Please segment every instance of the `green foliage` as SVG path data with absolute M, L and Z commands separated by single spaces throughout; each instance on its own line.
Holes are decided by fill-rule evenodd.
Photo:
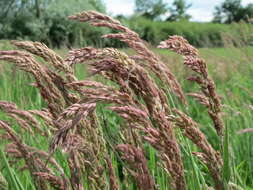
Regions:
M 93 28 L 88 28 L 84 25 L 71 22 L 66 18 L 74 13 L 86 10 L 96 10 L 101 12 L 105 12 L 105 7 L 100 0 L 70 0 L 66 1 L 58 0 L 35 0 L 37 1 L 29 0 L 22 0 L 24 1 L 14 0 L 8 1 L 2 0 L 0 3 L 2 10 L 0 10 L 0 33 L 0 39 L 24 39 L 43 42 L 52 47 L 57 47 L 74 45 L 93 44 L 99 44 L 97 36 L 102 34 L 103 30 L 98 32 L 98 30 Z M 85 36 L 89 36 L 89 40 L 85 40 Z
M 148 19 L 153 20 L 159 20 L 163 14 L 164 15 L 167 12 L 168 8 L 167 9 L 167 4 L 162 1 L 164 0 L 136 0 L 135 3 L 136 8 L 135 11 L 137 14 L 142 16 Z
M 97 37 L 106 33 L 106 28 L 99 29 L 75 22 L 71 22 L 66 18 L 75 12 L 80 12 L 84 10 L 96 10 L 101 12 L 105 12 L 105 7 L 101 0 L 70 0 L 66 1 L 58 0 L 0 0 L 0 39 L 19 39 L 37 41 L 43 42 L 51 47 L 55 47 L 59 48 L 63 46 L 82 46 L 93 45 L 101 47 L 109 46 L 118 47 L 125 47 L 124 43 L 114 40 L 104 40 Z M 195 46 L 200 47 L 214 47 L 225 46 L 229 43 L 233 45 L 249 45 L 252 41 L 252 26 L 242 23 L 227 25 L 208 23 L 197 23 L 187 22 L 189 16 L 185 11 L 191 6 L 184 0 L 174 0 L 174 8 L 170 8 L 171 15 L 167 20 L 174 21 L 181 21 L 179 22 L 164 22 L 158 21 L 154 22 L 151 20 L 159 20 L 164 13 L 168 10 L 166 3 L 161 0 L 152 1 L 136 0 L 136 12 L 144 17 L 134 16 L 128 20 L 122 17 L 121 21 L 140 34 L 143 39 L 156 46 L 160 41 L 165 39 L 170 35 L 182 35 Z M 216 22 L 225 22 L 224 19 L 234 20 L 238 11 L 231 11 L 233 10 L 244 9 L 244 15 L 253 16 L 253 4 L 249 4 L 246 8 L 241 6 L 240 0 L 227 0 L 223 8 L 217 8 L 220 12 L 216 18 Z
M 225 0 L 221 5 L 216 7 L 215 9 L 216 9 L 214 13 L 214 22 L 225 23 L 239 22 L 239 21 L 243 20 L 248 21 L 248 19 L 253 17 L 253 4 L 250 4 L 245 7 L 242 6 L 241 1 L 242 0 Z
M 1 189 L 6 190 L 8 187 L 6 186 L 10 186 L 9 187 L 10 188 L 14 190 L 24 190 L 24 188 L 16 175 L 14 171 L 10 166 L 7 159 L 6 158 L 4 153 L 2 149 L 0 149 L 0 157 L 2 160 L 3 165 L 2 167 L 7 170 L 8 177 L 7 181 L 8 179 L 8 185 L 1 186 L 0 185 Z M 1 185 L 3 185 L 2 183 Z
M 187 9 L 189 9 L 191 6 L 191 4 L 186 4 L 188 3 L 184 0 L 174 0 L 173 5 L 172 9 L 171 7 L 170 10 L 171 14 L 167 19 L 167 21 L 174 21 L 189 20 L 191 17 L 192 16 L 186 13 Z
M 98 0 L 70 0 L 66 1 L 58 0 L 54 0 L 48 7 L 46 11 L 48 13 L 49 13 L 62 16 L 66 16 L 66 17 L 75 13 L 81 12 L 87 10 L 96 10 L 103 13 L 105 12 L 105 8 L 102 2 Z
M 40 18 L 42 16 L 43 12 L 53 0 L 10 0 L 1 0 L 0 2 L 0 6 L 1 8 L 0 13 L 1 23 L 7 23 L 7 20 L 20 15 L 18 14 L 21 13 L 26 12 L 28 13 L 35 16 L 36 18 Z
M 227 40 L 231 41 L 232 45 L 244 45 L 250 44 L 252 40 L 252 36 L 253 26 L 245 23 L 241 23 L 229 25 L 214 23 L 202 23 L 182 21 L 180 22 L 153 22 L 147 19 L 138 17 L 134 17 L 129 21 L 128 26 L 133 30 L 138 32 L 143 39 L 149 42 L 154 45 L 156 45 L 161 41 L 167 39 L 169 35 L 179 35 L 183 36 L 193 45 L 197 47 L 221 47 L 227 45 Z

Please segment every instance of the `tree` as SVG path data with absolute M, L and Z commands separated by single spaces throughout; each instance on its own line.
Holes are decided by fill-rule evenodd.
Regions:
M 167 4 L 162 1 L 164 0 L 136 0 L 135 3 L 135 12 L 140 15 L 152 20 L 157 20 L 161 19 L 161 16 L 165 14 L 168 10 Z
M 100 12 L 105 12 L 105 7 L 101 0 L 70 0 L 66 1 L 62 0 L 0 0 L 0 39 L 26 39 L 34 41 L 41 41 L 47 44 L 47 45 L 58 46 L 74 43 L 82 40 L 75 40 L 72 36 L 80 36 L 80 39 L 84 37 L 86 33 L 92 33 L 90 29 L 84 29 L 83 24 L 78 24 L 74 22 L 70 22 L 67 18 L 69 15 L 86 10 L 96 10 Z M 75 35 L 73 33 L 74 30 Z
M 248 19 L 253 17 L 253 4 L 249 4 L 248 6 L 244 7 L 242 6 L 241 1 L 242 0 L 225 0 L 221 5 L 216 7 L 215 9 L 214 16 L 214 22 L 223 23 L 227 23 L 238 22 L 242 20 L 243 20 L 247 21 Z
M 250 4 L 249 4 L 245 7 L 244 12 L 244 16 L 245 14 L 244 19 L 244 20 L 248 21 L 253 20 L 253 3 L 252 3 Z
M 185 12 L 191 7 L 191 4 L 186 4 L 188 3 L 184 0 L 176 0 L 173 2 L 173 6 L 174 7 L 170 8 L 171 15 L 167 18 L 167 21 L 175 21 L 188 20 L 192 17 L 190 15 Z
M 0 1 L 0 8 L 1 6 L 0 13 L 0 18 L 2 21 L 2 19 L 7 17 L 10 11 L 11 10 L 12 10 L 14 6 L 15 0 L 4 0 Z
M 242 9 L 241 0 L 226 0 L 219 6 L 215 7 L 214 20 L 214 22 L 225 23 L 237 22 L 241 20 L 241 15 Z

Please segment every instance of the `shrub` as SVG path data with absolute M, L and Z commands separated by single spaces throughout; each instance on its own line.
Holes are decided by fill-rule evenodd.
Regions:
M 252 40 L 252 33 L 253 29 L 252 25 L 241 22 L 242 23 L 234 23 L 231 25 L 212 23 L 200 23 L 184 21 L 178 22 L 153 22 L 144 18 L 139 17 L 135 17 L 130 19 L 128 25 L 131 29 L 135 30 L 143 39 L 155 45 L 159 44 L 159 42 L 165 39 L 170 35 L 180 35 L 187 39 L 191 44 L 197 47 L 221 47 L 226 45 L 226 42 L 223 41 L 223 35 L 229 35 L 235 41 L 239 40 L 244 42 L 244 46 L 250 44 Z M 243 36 L 239 35 L 243 32 Z

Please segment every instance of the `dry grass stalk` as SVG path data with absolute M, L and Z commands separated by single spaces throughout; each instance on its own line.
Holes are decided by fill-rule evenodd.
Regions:
M 237 134 L 241 134 L 253 132 L 253 128 L 247 128 L 245 129 L 244 129 L 237 131 Z
M 112 107 L 112 109 L 118 113 L 124 118 L 131 122 L 134 120 L 138 121 L 139 118 L 143 118 L 143 115 L 139 114 L 143 111 L 147 111 L 149 116 L 146 120 L 152 120 L 156 125 L 152 127 L 158 127 L 159 138 L 158 136 L 152 142 L 150 138 L 145 138 L 156 148 L 161 152 L 162 158 L 167 169 L 170 173 L 175 182 L 174 186 L 178 189 L 184 189 L 185 187 L 183 168 L 179 147 L 176 141 L 171 124 L 165 117 L 168 112 L 168 106 L 166 101 L 164 101 L 164 92 L 160 90 L 154 81 L 149 75 L 145 69 L 135 63 L 135 61 L 130 58 L 125 54 L 115 50 L 106 48 L 108 49 L 98 51 L 100 54 L 109 55 L 109 58 L 105 57 L 100 61 L 96 61 L 95 64 L 90 63 L 95 68 L 93 69 L 94 73 L 99 73 L 103 72 L 112 80 L 118 83 L 122 89 L 130 89 L 126 91 L 124 91 L 134 98 L 135 96 L 140 97 L 144 100 L 146 108 L 137 101 L 134 100 L 135 106 L 132 107 L 128 106 L 121 107 L 121 106 Z M 136 103 L 141 108 L 138 116 L 138 110 L 133 110 L 133 107 L 136 107 Z M 73 51 L 70 59 L 75 60 L 75 54 Z M 77 50 L 76 56 L 80 56 L 80 50 Z M 82 60 L 78 57 L 78 61 L 82 62 Z M 89 60 L 87 55 L 86 60 L 87 62 Z M 126 83 L 121 81 L 128 81 Z M 95 59 L 98 60 L 99 56 Z M 95 57 L 91 57 L 92 60 Z
M 110 190 L 118 190 L 120 189 L 117 182 L 117 178 L 116 178 L 112 163 L 110 158 L 108 157 L 105 158 L 107 163 L 109 175 L 110 181 Z
M 72 51 L 71 58 L 66 60 L 75 60 L 81 62 L 96 58 L 96 60 L 100 58 L 100 55 L 103 55 L 103 59 L 100 61 L 96 61 L 95 64 L 90 64 L 95 67 L 92 71 L 96 73 L 104 72 L 110 79 L 118 83 L 122 89 L 130 89 L 126 91 L 129 95 L 133 96 L 132 91 L 137 96 L 142 97 L 145 102 L 151 118 L 160 130 L 159 133 L 165 141 L 161 141 L 162 147 L 166 144 L 171 144 L 166 148 L 160 148 L 160 150 L 167 169 L 171 173 L 172 177 L 175 181 L 175 185 L 179 189 L 183 189 L 185 185 L 184 180 L 183 168 L 181 159 L 180 155 L 180 151 L 173 133 L 172 126 L 165 118 L 166 112 L 168 112 L 168 106 L 166 101 L 164 101 L 165 97 L 164 92 L 159 90 L 155 83 L 149 76 L 145 69 L 135 63 L 135 61 L 130 58 L 123 53 L 116 50 L 108 48 L 104 50 L 99 50 L 97 56 L 89 56 L 95 54 L 94 48 L 91 55 L 89 48 L 88 56 L 84 56 L 84 60 L 79 57 L 86 54 L 82 51 L 87 49 Z M 109 55 L 109 58 L 105 57 L 105 55 Z M 79 58 L 75 58 L 75 54 Z M 70 63 L 73 64 L 75 61 Z M 128 83 L 122 82 L 127 81 Z
M 41 181 L 45 181 L 47 179 L 37 179 L 40 177 L 35 174 L 41 172 L 55 178 L 59 182 L 51 182 L 50 178 L 48 181 L 53 187 L 57 185 L 57 183 L 60 184 L 64 184 L 64 188 L 67 189 L 68 182 L 67 181 L 62 168 L 61 167 L 56 161 L 54 158 L 50 158 L 48 161 L 51 167 L 46 166 L 46 162 L 49 155 L 48 153 L 29 146 L 23 143 L 22 145 L 24 150 L 27 152 L 27 156 L 24 156 L 24 151 L 23 152 L 17 144 L 18 143 L 12 142 L 14 143 L 7 144 L 5 148 L 5 152 L 6 152 L 8 156 L 15 159 L 13 164 L 18 166 L 19 170 L 23 171 L 27 169 L 28 169 L 33 177 L 37 180 L 36 183 L 40 183 L 37 185 L 42 186 Z M 19 164 L 21 159 L 25 159 L 25 164 L 24 166 L 20 166 Z M 54 170 L 58 172 L 56 173 L 60 173 L 61 177 L 56 177 Z M 31 164 L 35 164 L 33 166 L 29 165 Z M 46 185 L 45 187 L 42 188 L 46 188 Z
M 188 94 L 196 99 L 203 105 L 208 109 L 208 113 L 214 124 L 217 133 L 222 139 L 224 128 L 224 124 L 221 118 L 221 106 L 220 99 L 216 92 L 215 87 L 213 80 L 209 77 L 206 62 L 198 57 L 199 54 L 197 50 L 192 46 L 183 38 L 179 36 L 171 36 L 169 39 L 160 43 L 159 48 L 166 48 L 171 50 L 179 54 L 183 55 L 184 59 L 184 64 L 192 70 L 198 75 L 196 76 L 191 76 L 189 80 L 197 83 L 201 88 L 201 93 L 190 93 Z M 222 174 L 221 172 L 223 164 L 219 152 L 215 151 L 206 139 L 204 134 L 196 127 L 196 123 L 192 121 L 192 119 L 184 114 L 178 110 L 175 110 L 176 114 L 180 117 L 176 118 L 174 117 L 172 120 L 176 121 L 177 125 L 184 130 L 186 136 L 194 142 L 203 152 L 196 154 L 203 161 L 205 161 L 214 180 L 216 189 L 223 189 L 224 185 L 222 179 Z
M 50 110 L 55 116 L 59 113 L 60 113 L 64 104 L 61 94 L 60 90 L 54 85 L 54 81 L 53 80 L 48 73 L 48 69 L 42 64 L 38 62 L 33 58 L 31 54 L 21 51 L 1 51 L 0 54 L 0 60 L 3 60 L 15 63 L 20 69 L 30 73 L 33 75 L 36 81 L 36 85 L 40 90 L 40 92 L 43 98 L 48 104 L 48 106 Z
M 47 67 L 46 68 L 44 67 L 47 73 L 51 79 L 57 89 L 62 93 L 63 97 L 69 106 L 70 102 L 77 101 L 76 98 L 71 95 L 71 94 L 67 93 L 67 91 L 64 84 L 67 82 L 73 82 L 77 81 L 76 77 L 74 76 L 74 72 L 72 68 L 66 63 L 64 61 L 61 57 L 52 50 L 50 49 L 44 44 L 38 42 L 20 41 L 12 41 L 12 44 L 31 53 L 44 59 L 48 64 L 43 64 Z M 60 71 L 64 73 L 64 75 L 60 75 L 58 74 Z
M 212 164 L 212 162 L 210 162 L 210 159 L 207 154 L 200 152 L 194 152 L 193 154 L 199 158 L 205 165 L 207 165 L 208 168 L 213 179 L 215 183 L 215 189 L 220 190 L 221 190 L 225 189 L 223 180 L 222 178 L 220 169 L 215 165 Z
M 15 104 L 10 102 L 2 101 L 0 101 L 0 110 L 4 112 L 10 117 L 14 119 L 19 125 L 22 128 L 26 131 L 27 131 L 34 136 L 34 131 L 43 136 L 48 136 L 48 134 L 42 129 L 41 128 L 39 122 L 34 118 L 32 114 L 31 114 L 27 111 L 23 110 L 19 110 Z M 35 130 L 33 131 L 33 128 Z
M 64 142 L 62 146 L 63 151 L 67 153 L 68 153 L 68 163 L 71 173 L 70 181 L 73 189 L 77 189 L 82 190 L 83 188 L 83 176 L 88 174 L 88 178 L 92 184 L 90 185 L 96 189 L 103 189 L 105 188 L 105 184 L 103 181 L 105 180 L 103 176 L 103 171 L 102 167 L 99 162 L 99 157 L 96 153 L 95 147 L 95 143 L 93 144 L 86 140 L 83 136 L 74 134 L 70 134 Z M 99 145 L 97 148 L 99 149 Z
M 122 153 L 122 154 L 121 158 L 127 162 L 130 166 L 131 170 L 131 176 L 132 174 L 135 179 L 139 190 L 154 190 L 155 188 L 155 186 L 153 178 L 150 176 L 149 171 L 147 167 L 147 162 L 142 150 L 133 146 L 126 144 L 121 144 L 117 146 L 116 149 L 117 150 Z
M 42 110 L 29 110 L 28 112 L 34 115 L 35 116 L 37 116 L 42 119 L 45 123 L 47 127 L 51 127 L 49 129 L 50 131 L 54 131 L 56 130 L 53 122 L 53 118 L 52 114 L 47 110 L 46 109 Z
M 61 183 L 66 185 L 67 186 L 68 183 L 64 174 L 63 169 L 56 161 L 54 158 L 49 158 L 51 159 L 47 160 L 49 155 L 48 153 L 41 150 L 39 150 L 33 147 L 29 147 L 28 145 L 24 144 L 23 143 L 24 148 L 25 148 L 29 155 L 29 159 L 30 159 L 34 160 L 32 161 L 36 166 L 38 172 L 42 172 L 46 173 L 51 176 L 55 176 L 55 172 L 52 170 L 54 170 L 61 175 L 61 178 L 57 177 L 59 182 L 61 179 Z M 26 159 L 18 146 L 14 143 L 6 144 L 5 151 L 9 157 L 16 159 L 14 160 L 14 164 L 19 166 L 20 170 L 23 171 L 27 169 L 31 172 L 30 167 L 26 162 L 24 166 L 20 166 L 19 164 L 21 159 Z M 50 165 L 51 167 L 46 166 L 46 160 Z M 31 175 L 36 175 L 33 173 L 31 173 Z
M 65 72 L 66 74 L 70 74 L 73 75 L 73 69 L 67 64 L 65 64 L 63 59 L 52 50 L 48 48 L 45 44 L 39 42 L 21 41 L 12 41 L 12 44 L 33 54 L 41 57 L 47 62 L 48 62 L 53 65 L 55 69 Z
M 183 169 L 179 148 L 176 141 L 174 140 L 175 138 L 174 134 L 170 130 L 170 126 L 163 126 L 166 125 L 171 125 L 164 116 L 157 115 L 156 119 L 157 126 L 162 128 L 155 129 L 149 121 L 148 114 L 143 113 L 143 111 L 135 111 L 134 115 L 133 112 L 129 111 L 129 108 L 123 107 L 115 108 L 117 107 L 110 108 L 117 112 L 120 116 L 124 118 L 129 122 L 134 124 L 134 127 L 146 133 L 143 139 L 150 143 L 151 145 L 159 151 L 160 155 L 165 167 L 174 180 L 171 185 L 176 189 L 184 189 L 185 187 Z M 143 125 L 145 128 L 138 126 L 139 125 Z
M 56 133 L 50 145 L 50 153 L 53 153 L 59 145 L 62 145 L 66 139 L 68 134 L 71 128 L 72 129 L 78 125 L 83 118 L 87 117 L 90 112 L 93 111 L 96 105 L 95 103 L 86 103 L 84 104 L 79 104 L 77 105 L 75 104 L 71 106 L 66 110 L 63 113 L 63 115 L 73 115 L 74 117 L 68 121 L 61 122 L 62 118 L 62 116 L 58 119 L 60 120 L 55 121 L 55 124 L 60 126 L 60 128 Z M 72 113 L 74 112 L 75 114 Z
M 45 172 L 35 172 L 34 175 L 35 175 L 42 179 L 43 180 L 47 181 L 54 189 L 59 190 L 68 190 L 67 186 L 61 178 Z
M 69 17 L 69 18 L 74 20 L 78 20 L 82 22 L 90 22 L 94 26 L 101 27 L 105 27 L 116 30 L 122 32 L 122 33 L 104 35 L 103 37 L 108 38 L 113 38 L 118 39 L 126 43 L 133 49 L 138 53 L 138 58 L 142 60 L 146 61 L 150 64 L 146 66 L 151 69 L 161 81 L 162 81 L 170 88 L 171 88 L 174 93 L 185 103 L 184 95 L 180 85 L 172 73 L 165 64 L 161 61 L 159 59 L 154 53 L 147 48 L 144 41 L 140 39 L 139 35 L 121 24 L 120 22 L 113 19 L 112 18 L 94 11 L 83 12 Z
M 201 132 L 196 123 L 188 116 L 182 112 L 178 110 L 174 109 L 174 111 L 178 116 L 179 117 L 171 116 L 168 119 L 176 123 L 183 131 L 185 136 L 191 140 L 199 149 L 203 151 L 204 152 L 194 153 L 194 154 L 206 164 L 210 172 L 210 173 L 214 180 L 216 189 L 220 190 L 224 189 L 224 186 L 222 176 L 222 170 L 223 162 L 221 156 L 219 152 L 213 149 L 212 145 L 207 140 L 205 135 Z
M 37 42 L 23 42 L 13 41 L 14 45 L 29 52 L 19 51 L 0 51 L 0 60 L 14 62 L 20 69 L 32 74 L 36 80 L 35 87 L 39 88 L 42 96 L 48 105 L 48 110 L 37 110 L 25 111 L 17 109 L 15 105 L 8 102 L 0 102 L 0 109 L 5 112 L 27 131 L 32 133 L 30 125 L 34 128 L 40 125 L 34 116 L 37 116 L 50 126 L 47 133 L 55 132 L 50 144 L 49 153 L 32 148 L 22 142 L 6 122 L 0 121 L 0 127 L 6 131 L 5 139 L 12 141 L 6 147 L 7 154 L 15 159 L 25 159 L 26 163 L 24 167 L 29 169 L 39 189 L 48 188 L 42 179 L 46 180 L 53 187 L 57 189 L 68 189 L 68 183 L 62 169 L 54 159 L 53 154 L 57 147 L 61 148 L 68 156 L 68 164 L 70 171 L 70 184 L 73 189 L 83 190 L 83 178 L 86 174 L 92 189 L 108 189 L 104 176 L 103 158 L 108 155 L 95 110 L 98 103 L 110 104 L 107 108 L 116 113 L 126 121 L 125 126 L 130 130 L 120 131 L 126 136 L 124 144 L 117 145 L 116 149 L 122 153 L 122 157 L 131 167 L 130 173 L 136 180 L 139 189 L 155 189 L 155 183 L 149 173 L 146 160 L 143 152 L 141 140 L 149 143 L 157 150 L 166 170 L 171 175 L 171 187 L 178 190 L 187 189 L 184 177 L 184 170 L 179 146 L 174 131 L 174 123 L 184 131 L 184 135 L 190 139 L 202 152 L 196 154 L 208 167 L 216 185 L 216 189 L 223 189 L 221 174 L 222 160 L 219 152 L 215 151 L 192 119 L 178 110 L 171 111 L 167 98 L 167 90 L 160 87 L 152 77 L 154 73 L 163 85 L 170 89 L 185 103 L 184 95 L 180 86 L 172 73 L 166 66 L 147 46 L 136 33 L 121 25 L 121 23 L 105 15 L 92 11 L 88 11 L 69 17 L 72 19 L 90 23 L 95 26 L 113 29 L 122 32 L 115 34 L 108 34 L 103 37 L 118 39 L 126 43 L 137 52 L 137 55 L 130 56 L 116 49 L 110 48 L 99 49 L 88 47 L 69 51 L 69 56 L 65 61 L 45 45 Z M 208 109 L 209 114 L 213 121 L 218 135 L 222 136 L 224 128 L 221 117 L 221 108 L 220 99 L 216 92 L 214 83 L 208 75 L 205 61 L 198 57 L 198 51 L 182 38 L 175 35 L 168 40 L 161 43 L 160 48 L 168 48 L 184 56 L 184 64 L 198 75 L 188 78 L 201 86 L 201 93 L 189 93 Z M 78 81 L 73 72 L 73 66 L 78 63 L 87 63 L 92 75 L 98 74 L 117 84 L 115 88 L 90 80 Z M 107 158 L 111 189 L 115 190 L 119 189 L 110 159 Z M 46 63 L 37 62 L 31 54 L 43 58 Z M 56 176 L 56 171 L 60 171 L 60 177 Z
M 25 161 L 27 166 L 28 166 L 32 177 L 35 183 L 36 188 L 39 190 L 47 190 L 48 188 L 46 184 L 43 180 L 41 180 L 36 176 L 32 173 L 37 172 L 39 172 L 38 166 L 33 156 L 29 154 L 29 152 L 26 147 L 22 142 L 22 140 L 18 137 L 10 126 L 5 122 L 1 120 L 0 121 L 0 128 L 1 128 L 7 132 L 10 136 L 13 142 L 17 147 Z
M 213 81 L 208 74 L 207 66 L 205 61 L 197 56 L 199 56 L 198 50 L 189 44 L 187 40 L 182 37 L 178 36 L 171 36 L 169 39 L 160 43 L 159 48 L 166 48 L 171 50 L 183 56 L 184 58 L 184 64 L 192 70 L 196 72 L 197 76 L 190 77 L 189 80 L 197 83 L 201 88 L 201 93 L 195 94 L 189 94 L 192 95 L 208 108 L 208 113 L 214 124 L 217 134 L 222 137 L 224 132 L 224 124 L 221 117 L 221 101 L 216 91 L 215 85 Z
M 82 175 L 81 170 L 81 166 L 77 155 L 78 153 L 77 151 L 73 150 L 69 152 L 68 165 L 69 166 L 71 175 L 70 180 L 71 185 L 73 189 L 78 190 L 83 190 L 83 184 L 81 176 Z
M 57 135 L 61 131 L 63 142 L 68 139 L 68 135 L 72 133 L 79 133 L 84 136 L 82 138 L 87 137 L 88 149 L 86 156 L 92 152 L 92 157 L 98 161 L 88 164 L 86 163 L 87 167 L 85 168 L 92 174 L 90 178 L 90 183 L 96 183 L 98 189 L 103 189 L 102 186 L 103 177 L 96 174 L 99 173 L 98 158 L 103 153 L 102 149 L 97 147 L 102 147 L 103 141 L 98 136 L 98 130 L 96 124 L 96 115 L 92 113 L 87 117 L 87 121 L 84 120 L 86 112 L 79 107 L 76 113 L 75 110 L 72 116 L 71 109 L 66 109 L 66 112 L 62 112 L 68 104 L 73 110 L 78 101 L 80 100 L 78 96 L 69 92 L 68 89 L 67 83 L 74 83 L 77 81 L 73 73 L 72 68 L 61 59 L 58 55 L 41 43 L 25 42 L 18 42 L 16 41 L 12 43 L 20 48 L 24 49 L 33 54 L 42 57 L 48 64 L 38 62 L 28 53 L 20 51 L 0 51 L 0 59 L 10 61 L 16 63 L 21 69 L 33 74 L 36 80 L 36 84 L 34 86 L 40 89 L 41 94 L 48 104 L 48 112 L 43 111 L 33 110 L 28 112 L 26 111 L 20 111 L 30 116 L 34 115 L 38 116 L 51 126 L 48 132 L 52 132 L 59 128 Z M 34 162 L 42 168 L 46 167 L 48 172 L 52 172 L 42 160 L 38 159 Z M 72 163 L 77 163 L 84 160 L 82 150 L 79 150 L 77 154 L 81 155 Z M 56 143 L 51 144 L 57 146 L 49 151 L 53 152 L 56 147 L 60 144 L 61 139 Z M 52 160 L 52 155 L 48 154 L 46 159 Z M 13 152 L 12 157 L 19 156 Z M 58 74 L 59 70 L 63 72 L 63 75 Z M 94 105 L 91 101 L 92 104 L 86 103 L 87 106 Z M 6 150 L 11 154 L 11 148 Z M 74 172 L 71 179 L 74 179 Z M 17 154 L 19 149 L 15 149 Z M 77 166 L 77 164 L 73 164 L 73 166 Z M 28 168 L 27 164 L 24 168 Z M 83 185 L 79 185 L 80 189 Z M 78 88 L 75 89 L 78 93 Z M 20 120 L 17 121 L 22 124 Z M 74 106 L 70 105 L 74 104 Z M 74 171 L 74 167 L 72 171 Z

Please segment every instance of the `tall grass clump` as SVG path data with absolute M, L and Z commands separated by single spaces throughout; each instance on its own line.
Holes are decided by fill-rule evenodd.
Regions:
M 213 80 L 208 72 L 206 61 L 200 57 L 198 50 L 189 44 L 184 38 L 177 36 L 172 36 L 167 40 L 160 43 L 159 48 L 164 48 L 182 55 L 184 64 L 192 74 L 187 79 L 198 86 L 198 91 L 185 94 L 175 76 L 163 61 L 148 48 L 148 44 L 140 39 L 139 35 L 108 16 L 92 11 L 88 11 L 68 17 L 70 19 L 89 23 L 93 26 L 113 29 L 114 33 L 104 35 L 103 38 L 119 40 L 129 46 L 136 53 L 129 55 L 115 48 L 101 48 L 87 47 L 70 50 L 68 56 L 65 60 L 42 43 L 26 41 L 15 41 L 11 43 L 20 50 L 12 50 L 0 51 L 0 60 L 11 62 L 19 69 L 27 73 L 33 77 L 34 81 L 31 85 L 38 90 L 43 101 L 41 105 L 42 109 L 20 109 L 16 104 L 9 101 L 0 101 L 0 108 L 2 116 L 0 123 L 3 150 L 2 154 L 6 160 L 3 173 L 8 173 L 6 179 L 0 175 L 2 184 L 9 185 L 9 189 L 24 189 L 24 185 L 20 181 L 26 181 L 25 186 L 29 189 L 45 190 L 50 189 L 66 190 L 71 189 L 79 190 L 88 189 L 139 189 L 143 190 L 170 189 L 184 190 L 189 189 L 210 189 L 214 188 L 218 190 L 237 188 L 237 179 L 230 170 L 229 137 L 223 117 L 221 98 L 218 94 Z M 212 128 L 215 132 L 216 144 L 211 143 L 208 135 L 201 130 L 198 123 L 187 111 L 191 105 L 187 100 L 186 95 L 192 97 L 205 107 L 207 115 L 212 122 Z M 85 80 L 78 80 L 75 74 L 80 64 L 86 64 L 89 74 Z M 21 180 L 12 168 L 24 174 Z M 193 169 L 194 176 L 190 176 Z

